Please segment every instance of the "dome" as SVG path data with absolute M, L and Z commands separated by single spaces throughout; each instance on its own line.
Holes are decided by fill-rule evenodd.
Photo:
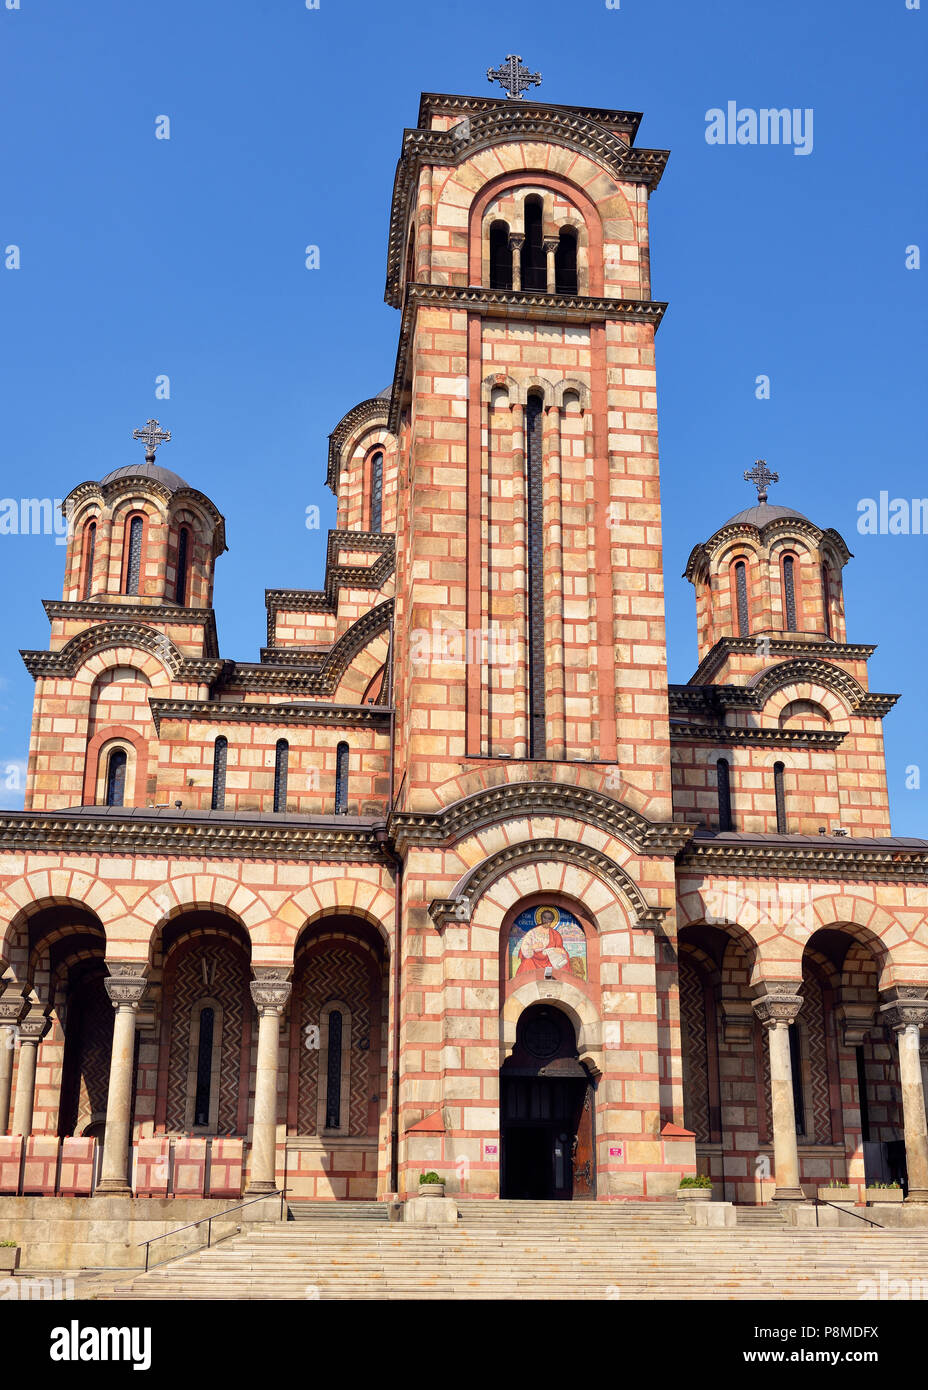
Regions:
M 718 529 L 735 524 L 748 524 L 760 528 L 773 521 L 788 518 L 800 519 L 806 521 L 810 520 L 797 510 L 785 506 L 774 505 L 764 502 L 745 509 L 733 516 Z
M 176 473 L 157 464 L 146 461 L 140 464 L 124 465 L 110 472 L 101 480 L 101 484 L 105 484 L 121 478 L 136 478 L 149 479 L 159 482 L 171 492 L 190 487 L 188 483 Z

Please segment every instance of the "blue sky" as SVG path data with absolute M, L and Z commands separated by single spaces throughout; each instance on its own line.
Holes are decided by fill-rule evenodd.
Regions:
M 770 495 L 841 531 L 856 556 L 845 571 L 849 640 L 880 643 L 871 665 L 871 688 L 905 695 L 886 723 L 894 833 L 928 835 L 928 743 L 923 716 L 928 535 L 858 535 L 860 499 L 925 495 L 925 275 L 906 268 L 906 247 L 927 242 L 924 81 L 928 12 L 897 0 L 780 0 L 775 4 L 644 0 L 515 3 L 398 3 L 286 0 L 17 0 L 0 0 L 0 247 L 19 246 L 21 269 L 0 268 L 0 493 L 62 498 L 75 484 L 142 456 L 130 433 L 153 415 L 174 433 L 158 458 L 210 495 L 226 516 L 230 551 L 217 565 L 216 609 L 223 655 L 254 660 L 264 639 L 264 587 L 320 587 L 326 528 L 334 523 L 334 500 L 324 487 L 326 436 L 347 409 L 391 381 L 399 316 L 382 302 L 390 192 L 403 127 L 415 124 L 420 90 L 489 94 L 485 71 L 513 50 L 544 75 L 539 100 L 643 111 L 639 144 L 673 151 L 651 209 L 653 294 L 670 305 L 657 339 L 671 680 L 686 681 L 696 664 L 694 597 L 680 576 L 690 549 L 754 496 L 740 476 L 760 456 L 782 476 Z M 60 596 L 64 550 L 49 536 L 0 536 L 0 771 L 26 756 L 33 687 L 17 649 L 48 645 L 42 598 Z M 706 111 L 731 101 L 741 106 L 813 109 L 813 151 L 799 156 L 790 148 L 706 144 Z M 305 530 L 306 506 L 322 506 L 322 532 Z M 320 246 L 320 269 L 304 268 L 305 245 Z M 919 765 L 923 789 L 906 789 L 905 768 Z M 171 400 L 155 400 L 155 379 L 170 376 Z M 170 116 L 171 140 L 155 139 L 156 117 Z M 770 400 L 755 399 L 757 375 L 770 376 Z M 22 804 L 0 775 L 1 804 Z

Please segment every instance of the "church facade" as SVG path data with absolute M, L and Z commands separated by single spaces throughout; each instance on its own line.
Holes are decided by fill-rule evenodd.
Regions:
M 212 606 L 215 562 L 225 549 L 224 520 L 213 501 L 157 459 L 169 436 L 150 421 L 138 459 L 71 491 L 63 597 L 47 601 L 49 647 L 22 653 L 36 686 L 25 811 L 0 814 L 0 1192 L 234 1196 L 285 1189 L 290 1200 L 403 1198 L 433 1169 L 453 1196 L 622 1200 L 672 1197 L 684 1175 L 709 1174 L 719 1195 L 743 1203 L 800 1199 L 821 1183 L 904 1180 L 909 1201 L 928 1200 L 928 1165 L 921 1032 L 928 1020 L 928 842 L 892 838 L 881 722 L 897 698 L 868 689 L 869 645 L 848 641 L 841 579 L 850 553 L 839 533 L 766 498 L 775 475 L 755 467 L 758 500 L 693 549 L 685 571 L 695 590 L 700 664 L 686 685 L 667 684 L 654 340 L 665 305 L 652 298 L 647 214 L 668 155 L 636 146 L 638 114 L 506 98 L 424 94 L 416 127 L 404 132 L 390 216 L 386 299 L 401 315 L 393 385 L 351 408 L 329 436 L 327 481 L 338 502 L 320 589 L 267 591 L 267 644 L 256 663 L 220 654 Z

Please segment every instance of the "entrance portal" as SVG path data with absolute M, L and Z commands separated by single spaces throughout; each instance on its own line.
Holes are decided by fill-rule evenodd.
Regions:
M 502 1198 L 549 1200 L 592 1199 L 595 1195 L 593 1151 L 593 1083 L 578 1056 L 572 1022 L 558 1009 L 545 1005 L 534 1005 L 523 1013 L 519 1021 L 516 1044 L 501 1073 Z

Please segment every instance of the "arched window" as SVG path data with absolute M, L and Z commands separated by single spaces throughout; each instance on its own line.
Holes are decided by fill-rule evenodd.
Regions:
M 802 1082 L 802 1062 L 799 1026 L 794 1022 L 788 1025 L 795 1124 L 796 1132 L 801 1135 L 805 1133 L 805 1109 Z
M 81 587 L 81 596 L 85 601 L 91 597 L 95 554 L 96 530 L 96 522 L 92 521 L 85 527 L 82 554 L 83 573 Z
M 370 468 L 370 509 L 369 532 L 380 532 L 382 528 L 383 465 L 383 453 L 379 451 L 372 456 Z
M 180 529 L 178 540 L 176 571 L 176 578 L 175 601 L 181 605 L 185 604 L 187 597 L 188 559 L 190 535 L 189 528 L 185 526 Z
M 275 812 L 286 811 L 289 746 L 287 740 L 281 739 L 276 743 L 274 785 L 274 797 L 273 808 Z
M 512 252 L 509 239 L 511 230 L 505 221 L 495 221 L 490 225 L 489 238 L 489 269 L 491 289 L 512 290 Z
M 738 560 L 734 566 L 738 627 L 739 636 L 747 636 L 750 632 L 750 627 L 746 571 L 746 566 L 744 560 Z
M 349 746 L 347 742 L 341 742 L 337 745 L 336 756 L 335 808 L 335 814 L 346 814 L 348 809 L 348 781 L 349 759 Z
M 576 295 L 578 291 L 577 258 L 577 235 L 575 229 L 565 227 L 560 230 L 558 245 L 555 251 L 555 291 L 560 294 Z
M 833 637 L 831 609 L 831 594 L 829 572 L 827 564 L 822 562 L 821 569 L 821 582 L 825 632 L 829 639 Z
M 225 799 L 228 739 L 220 735 L 215 741 L 214 746 L 211 809 L 224 809 Z
M 774 765 L 774 779 L 776 814 L 777 833 L 784 834 L 788 833 L 785 796 L 784 773 L 784 764 L 777 761 Z
M 732 813 L 730 779 L 730 766 L 728 760 L 724 758 L 719 758 L 716 764 L 716 772 L 718 803 L 718 818 L 720 831 L 732 831 Z
M 525 411 L 526 431 L 526 464 L 527 486 L 528 648 L 529 758 L 544 759 L 546 734 L 544 637 L 543 506 L 542 437 L 544 413 L 542 397 L 532 393 L 528 398 Z
M 129 595 L 137 595 L 139 591 L 144 527 L 144 520 L 142 516 L 136 515 L 130 519 L 126 549 L 125 576 L 125 585 L 124 592 Z
M 342 1061 L 342 1016 L 340 1011 L 334 1009 L 328 1014 L 327 1027 L 326 1110 L 325 1129 L 341 1129 L 341 1083 Z
M 786 630 L 791 631 L 797 630 L 794 566 L 795 566 L 794 556 L 788 555 L 783 558 L 782 568 L 785 623 Z
M 526 290 L 547 290 L 547 276 L 546 259 L 543 242 L 543 203 L 540 197 L 532 195 L 525 199 L 524 208 L 525 237 L 520 253 L 521 275 L 521 289 Z
M 126 751 L 121 748 L 116 748 L 110 753 L 107 767 L 106 786 L 106 806 L 120 807 L 124 805 L 127 768 L 128 759 Z
M 209 1127 L 211 1120 L 211 1104 L 215 1015 L 213 1007 L 202 1007 L 199 1016 L 199 1032 L 196 1063 L 196 1085 L 193 1123 L 195 1127 Z

